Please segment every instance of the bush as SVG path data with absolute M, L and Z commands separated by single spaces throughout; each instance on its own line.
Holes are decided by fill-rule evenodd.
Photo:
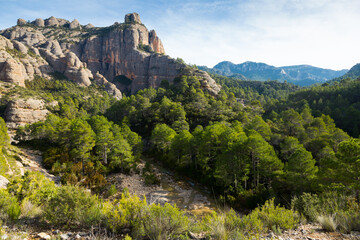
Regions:
M 26 198 L 32 202 L 32 203 L 40 206 L 47 202 L 54 194 L 56 192 L 56 188 L 55 183 L 46 178 L 44 175 L 38 172 L 32 172 L 28 171 L 20 178 L 15 179 L 9 183 L 8 187 L 8 191 L 17 197 L 20 202 Z
M 127 193 L 123 193 L 121 199 L 117 201 L 113 202 L 108 201 L 103 204 L 101 211 L 103 222 L 107 228 L 114 232 L 120 232 L 124 228 L 130 228 L 134 226 L 139 220 L 140 215 L 142 210 L 146 205 L 146 200 L 141 200 L 136 195 L 132 196 Z
M 355 230 L 360 230 L 360 205 L 357 200 L 355 196 L 342 194 L 337 192 L 326 192 L 319 195 L 305 193 L 299 197 L 293 198 L 292 203 L 293 208 L 299 211 L 303 215 L 310 221 L 316 221 L 320 223 L 325 230 L 332 231 L 338 230 L 342 232 L 346 232 L 348 233 Z
M 117 191 L 116 187 L 113 183 L 108 190 L 108 194 L 107 194 L 109 197 L 114 195 L 118 192 Z
M 266 201 L 264 205 L 253 210 L 249 217 L 254 217 L 259 219 L 263 222 L 264 226 L 270 229 L 292 229 L 296 227 L 300 222 L 301 218 L 297 211 L 289 210 L 279 206 L 275 206 L 274 199 Z
M 0 189 L 0 220 L 6 221 L 8 220 L 12 221 L 18 219 L 21 213 L 21 209 L 16 198 L 10 194 L 5 190 L 4 189 Z
M 225 213 L 218 214 L 214 212 L 214 213 L 205 217 L 201 223 L 204 227 L 204 231 L 208 232 L 212 238 L 217 239 L 225 239 L 223 240 L 232 239 L 244 239 L 243 228 L 243 219 L 236 215 L 235 211 L 231 209 L 231 210 Z
M 338 224 L 333 215 L 321 215 L 317 217 L 317 221 L 322 227 L 324 229 L 328 231 L 332 231 L 332 232 L 336 231 Z
M 316 221 L 319 211 L 319 205 L 320 201 L 319 197 L 315 194 L 308 193 L 304 193 L 299 197 L 295 196 L 291 201 L 292 209 L 296 210 L 302 214 L 305 218 L 311 221 Z
M 41 215 L 42 211 L 41 207 L 36 205 L 37 204 L 33 204 L 29 199 L 25 198 L 21 204 L 21 213 L 22 217 L 29 218 L 33 218 Z
M 171 206 L 173 205 L 166 203 L 162 206 L 160 205 L 152 204 L 144 208 L 142 212 L 140 221 L 137 223 L 136 228 L 135 234 L 137 238 L 144 235 L 153 240 L 174 239 L 184 234 L 188 230 L 189 220 L 184 214 L 184 212 L 180 210 L 175 206 Z
M 45 207 L 45 219 L 51 223 L 57 225 L 64 225 L 71 226 L 69 225 L 86 226 L 93 225 L 99 223 L 101 217 L 100 204 L 97 196 L 93 195 L 89 192 L 82 189 L 78 187 L 68 185 L 66 186 L 62 186 L 58 188 L 55 194 L 48 202 Z

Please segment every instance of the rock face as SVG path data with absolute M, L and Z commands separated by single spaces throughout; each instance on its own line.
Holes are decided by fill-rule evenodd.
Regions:
M 25 80 L 32 80 L 35 74 L 42 77 L 48 77 L 50 73 L 54 71 L 43 58 L 40 57 L 39 53 L 36 48 L 31 47 L 30 49 L 21 42 L 15 40 L 11 42 L 11 41 L 0 35 L 0 81 L 3 81 L 13 83 L 23 87 L 25 86 Z M 27 53 L 32 52 L 32 56 Z
M 9 59 L 4 52 L 3 60 L 0 59 L 0 80 L 11 81 L 23 86 L 26 79 L 31 80 L 34 74 L 46 77 L 50 71 L 56 71 L 62 73 L 70 80 L 82 86 L 91 86 L 92 80 L 96 84 L 103 84 L 106 92 L 119 99 L 121 95 L 117 88 L 129 90 L 133 93 L 141 89 L 149 87 L 158 88 L 162 80 L 168 80 L 171 84 L 175 78 L 184 74 L 189 74 L 198 77 L 204 89 L 208 90 L 211 94 L 217 94 L 220 88 L 206 72 L 196 70 L 189 67 L 183 63 L 165 55 L 165 51 L 162 42 L 154 30 L 149 31 L 141 22 L 140 16 L 136 13 L 130 13 L 125 16 L 124 23 L 116 23 L 111 26 L 103 28 L 97 28 L 90 24 L 81 29 L 81 25 L 76 19 L 71 22 L 53 16 L 45 20 L 37 19 L 31 23 L 39 28 L 32 27 L 26 22 L 19 20 L 18 26 L 2 31 L 1 34 L 13 42 L 16 49 L 22 53 L 31 49 L 37 57 L 43 61 L 43 65 L 38 66 L 29 61 L 25 64 L 23 60 L 12 57 L 15 61 Z
M 15 129 L 20 126 L 24 126 L 27 124 L 31 124 L 40 121 L 44 121 L 49 113 L 45 106 L 45 101 L 41 100 L 29 98 L 30 99 L 21 99 L 9 102 L 6 109 L 5 114 L 5 119 L 9 130 Z
M 6 189 L 9 182 L 9 180 L 3 176 L 1 174 L 0 177 L 0 189 Z
M 114 97 L 115 98 L 119 100 L 122 98 L 122 95 L 119 89 L 117 89 L 115 85 L 112 83 L 108 82 L 106 78 L 99 73 L 97 72 L 94 76 L 94 83 L 100 86 L 103 86 L 105 90 L 109 95 Z
M 3 65 L 2 69 L 0 73 L 0 78 L 2 81 L 14 83 L 20 86 L 25 87 L 25 77 L 23 74 L 23 66 L 15 60 L 11 58 L 8 58 Z

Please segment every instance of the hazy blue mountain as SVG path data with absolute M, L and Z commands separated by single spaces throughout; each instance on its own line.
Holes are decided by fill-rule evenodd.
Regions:
M 228 61 L 224 61 L 219 63 L 212 68 L 202 67 L 198 67 L 202 70 L 209 71 L 209 72 L 231 77 L 239 76 L 241 79 L 256 80 L 264 81 L 269 80 L 274 80 L 285 81 L 293 83 L 302 86 L 308 86 L 315 83 L 323 83 L 329 80 L 336 78 L 345 74 L 349 70 L 342 70 L 338 71 L 310 66 L 311 65 L 301 65 L 278 67 L 273 66 L 262 63 L 250 62 L 246 62 L 239 64 L 235 64 Z

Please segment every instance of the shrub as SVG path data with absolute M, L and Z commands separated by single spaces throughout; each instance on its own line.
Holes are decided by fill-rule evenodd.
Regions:
M 341 193 L 335 192 L 325 192 L 319 195 L 305 193 L 299 197 L 293 198 L 292 203 L 293 208 L 297 210 L 302 214 L 310 221 L 316 221 L 320 223 L 325 230 L 332 231 L 338 230 L 342 232 L 350 232 L 354 230 L 360 230 L 360 206 L 355 197 L 351 195 L 346 195 Z
M 11 221 L 18 219 L 21 213 L 21 209 L 16 198 L 10 194 L 5 190 L 4 189 L 0 189 L 0 219 L 4 221 L 10 220 Z
M 212 238 L 217 239 L 225 239 L 223 240 L 232 239 L 244 239 L 242 219 L 238 216 L 237 216 L 235 211 L 231 209 L 231 210 L 225 213 L 219 213 L 221 214 L 214 213 L 205 217 L 201 223 L 204 227 L 204 231 L 208 232 Z
M 268 228 L 269 229 L 292 229 L 296 227 L 299 223 L 301 219 L 297 211 L 290 210 L 283 208 L 285 207 L 275 206 L 274 202 L 274 198 L 270 200 L 266 201 L 264 205 L 255 209 L 250 215 L 250 218 L 251 217 L 255 217 L 259 219 L 263 222 L 264 226 Z
M 49 221 L 50 223 L 58 225 L 77 225 L 81 226 L 92 225 L 96 224 L 100 222 L 101 214 L 99 201 L 97 196 L 93 195 L 89 192 L 82 189 L 78 187 L 68 185 L 66 186 L 62 186 L 58 188 L 54 196 L 50 199 L 45 207 L 45 219 Z
M 311 221 L 316 221 L 318 215 L 319 209 L 319 205 L 320 201 L 319 197 L 315 194 L 308 193 L 304 193 L 299 197 L 296 196 L 292 199 L 291 204 L 293 210 L 296 210 L 302 214 L 307 219 Z
M 103 204 L 101 209 L 102 219 L 105 226 L 113 232 L 120 232 L 123 228 L 128 227 L 133 227 L 139 220 L 140 215 L 142 210 L 146 205 L 146 200 L 141 200 L 136 195 L 132 196 L 127 193 L 123 193 L 121 199 L 117 201 L 113 202 L 108 201 Z
M 137 223 L 136 228 L 135 235 L 138 237 L 144 235 L 153 240 L 172 239 L 179 237 L 184 234 L 188 229 L 189 220 L 184 214 L 184 213 L 175 206 L 171 206 L 173 205 L 166 203 L 162 206 L 160 205 L 152 204 L 144 208 L 142 212 L 140 221 Z
M 32 203 L 29 199 L 25 198 L 21 204 L 21 213 L 22 217 L 31 218 L 33 218 L 41 215 L 42 211 L 41 207 L 37 206 L 37 205 Z
M 321 215 L 317 217 L 317 221 L 322 227 L 324 229 L 328 231 L 332 231 L 332 232 L 336 231 L 338 224 L 333 215 Z
M 112 196 L 116 194 L 117 192 L 117 191 L 116 187 L 113 183 L 108 190 L 108 196 Z
M 40 206 L 45 203 L 53 196 L 56 191 L 55 183 L 46 178 L 44 175 L 38 172 L 31 172 L 27 171 L 21 178 L 14 179 L 8 186 L 8 191 L 17 197 L 19 201 L 22 201 L 26 198 L 32 202 L 32 203 Z

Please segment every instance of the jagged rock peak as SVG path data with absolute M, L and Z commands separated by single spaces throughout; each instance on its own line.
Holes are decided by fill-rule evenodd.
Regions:
M 45 21 L 41 18 L 37 18 L 36 20 L 31 23 L 39 27 L 44 27 L 45 25 Z
M 128 13 L 130 14 L 126 14 L 125 19 L 125 23 L 135 23 L 142 24 L 140 18 L 139 14 L 137 13 Z
M 25 20 L 21 18 L 20 17 L 17 21 L 17 25 L 19 26 L 26 25 L 27 24 L 26 20 Z
M 53 16 L 51 16 L 51 17 L 45 20 L 45 26 L 54 26 L 58 27 L 59 26 L 59 22 L 58 22 L 57 18 L 56 18 Z
M 81 30 L 81 26 L 78 20 L 76 19 L 75 19 L 70 23 L 69 28 L 72 29 L 80 28 Z

